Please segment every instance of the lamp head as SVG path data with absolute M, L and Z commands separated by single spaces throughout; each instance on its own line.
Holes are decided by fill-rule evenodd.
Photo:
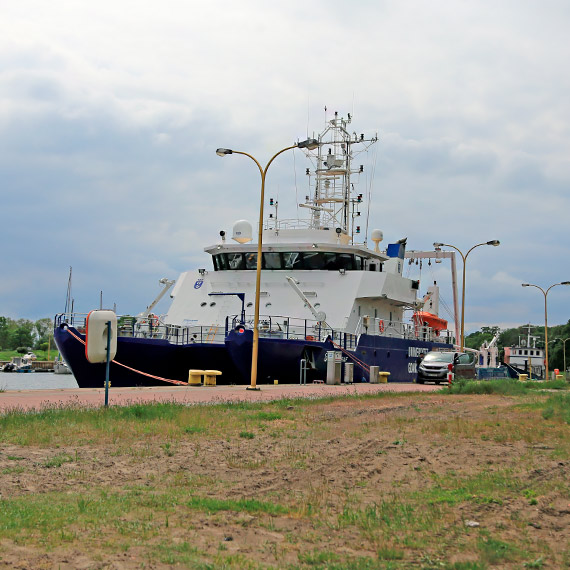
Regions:
M 443 246 L 444 245 L 443 243 L 435 242 L 434 241 L 433 245 L 435 248 L 439 248 Z
M 492 240 L 487 242 L 486 241 L 486 245 L 488 245 L 495 246 L 495 247 L 500 245 L 500 241 L 498 240 Z
M 231 154 L 234 152 L 230 149 L 223 148 L 219 148 L 215 151 L 217 155 L 222 157 L 229 154 Z
M 561 285 L 570 285 L 570 281 L 563 281 L 565 282 L 561 282 Z
M 309 150 L 314 150 L 318 148 L 319 144 L 317 140 L 313 138 L 304 141 L 298 142 L 297 145 L 298 148 L 303 148 Z
M 522 287 L 527 287 L 531 285 L 527 283 L 526 283 L 521 284 Z

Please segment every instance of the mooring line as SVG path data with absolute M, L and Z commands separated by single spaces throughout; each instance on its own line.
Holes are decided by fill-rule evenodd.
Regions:
M 183 385 L 188 386 L 188 383 L 183 381 L 168 379 L 150 374 L 136 369 L 123 364 L 115 360 L 110 361 L 117 365 L 144 376 L 166 382 L 178 385 Z M 85 341 L 78 336 L 74 333 L 68 328 L 64 329 L 73 337 L 85 346 Z

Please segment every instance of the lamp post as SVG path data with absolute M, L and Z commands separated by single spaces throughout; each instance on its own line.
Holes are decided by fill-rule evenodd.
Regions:
M 465 255 L 454 245 L 435 242 L 433 245 L 437 249 L 443 247 L 449 247 L 455 249 L 461 256 L 463 260 L 462 291 L 462 305 L 461 314 L 460 351 L 463 352 L 464 348 L 464 323 L 465 301 L 466 275 L 466 260 L 469 253 L 478 247 L 485 245 L 496 246 L 500 245 L 500 240 L 493 240 L 475 245 L 470 249 L 469 249 Z
M 231 154 L 240 154 L 248 157 L 254 161 L 259 169 L 261 177 L 261 189 L 259 215 L 258 242 L 256 270 L 255 307 L 252 352 L 251 375 L 251 384 L 245 389 L 252 390 L 260 390 L 257 387 L 257 372 L 259 345 L 259 320 L 260 288 L 262 257 L 263 222 L 264 202 L 265 182 L 267 170 L 275 158 L 286 151 L 295 148 L 304 148 L 309 150 L 313 150 L 317 148 L 319 143 L 316 139 L 308 139 L 285 148 L 276 153 L 263 168 L 256 158 L 247 153 L 224 148 L 217 148 L 216 154 L 222 157 Z
M 535 284 L 523 283 L 521 287 L 534 287 L 538 289 L 543 293 L 544 297 L 544 309 L 545 315 L 544 319 L 545 325 L 545 379 L 548 380 L 549 373 L 548 352 L 548 341 L 547 334 L 548 336 L 547 325 L 547 295 L 550 290 L 554 287 L 560 285 L 570 285 L 570 281 L 563 281 L 565 282 L 556 283 L 550 286 L 546 291 L 541 287 Z

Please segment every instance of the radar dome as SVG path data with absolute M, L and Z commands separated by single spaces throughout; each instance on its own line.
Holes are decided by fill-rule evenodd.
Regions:
M 375 251 L 379 251 L 379 244 L 383 239 L 383 233 L 382 231 L 378 229 L 374 229 L 371 233 L 371 238 L 372 240 L 375 244 Z
M 252 227 L 250 223 L 246 220 L 240 220 L 235 222 L 233 228 L 233 232 L 232 239 L 239 243 L 247 243 L 252 241 Z

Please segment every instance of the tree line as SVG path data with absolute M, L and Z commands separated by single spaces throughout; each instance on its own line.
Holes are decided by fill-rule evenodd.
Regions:
M 16 350 L 24 353 L 32 349 L 47 350 L 50 339 L 53 348 L 53 321 L 49 318 L 43 318 L 36 321 L 25 319 L 20 319 L 14 320 L 8 317 L 0 316 L 0 350 Z
M 501 331 L 499 327 L 483 327 L 478 331 L 470 334 L 465 337 L 465 346 L 474 349 L 479 349 L 485 341 L 489 343 L 494 337 L 496 333 L 500 333 L 497 342 L 500 360 L 504 355 L 504 347 L 519 346 L 519 339 L 527 339 L 528 331 L 528 325 L 522 325 L 518 327 L 507 329 Z M 570 340 L 564 344 L 563 340 L 570 339 L 570 319 L 565 325 L 548 326 L 548 342 L 549 368 L 552 370 L 556 368 L 562 370 L 564 365 L 564 347 L 567 351 L 566 358 L 566 365 L 570 366 Z M 531 329 L 530 335 L 536 338 L 536 348 L 543 348 L 545 339 L 544 326 L 530 325 Z

